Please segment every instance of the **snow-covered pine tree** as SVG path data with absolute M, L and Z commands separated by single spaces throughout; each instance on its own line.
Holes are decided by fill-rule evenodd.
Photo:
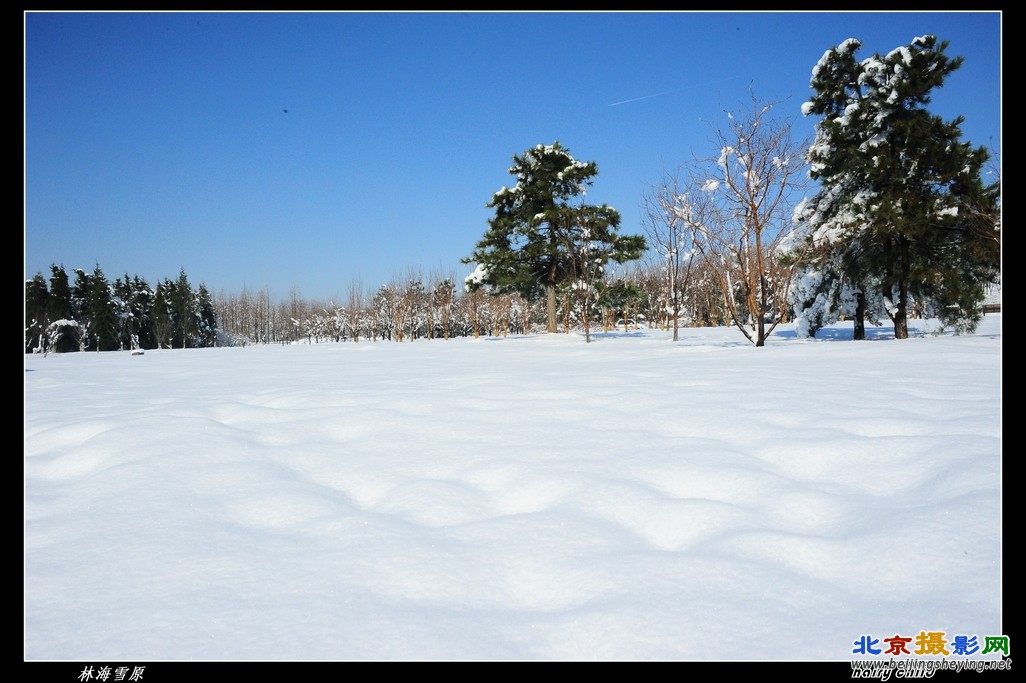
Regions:
M 150 349 L 156 348 L 156 342 L 153 330 L 153 303 L 154 293 L 145 280 L 136 275 L 132 277 L 131 288 L 131 297 L 130 307 L 135 320 L 137 340 L 137 348 Z
M 92 350 L 101 351 L 116 350 L 118 346 L 118 321 L 116 307 L 113 297 L 110 284 L 98 263 L 90 275 L 81 269 L 75 269 L 76 279 L 71 298 L 74 318 L 79 324 L 81 332 L 79 343 L 80 350 Z
M 557 141 L 551 145 L 538 145 L 514 157 L 509 172 L 517 181 L 513 188 L 502 187 L 487 205 L 496 211 L 487 231 L 465 263 L 478 263 L 482 277 L 472 287 L 484 287 L 496 294 L 519 293 L 530 301 L 545 295 L 548 333 L 557 330 L 556 287 L 575 278 L 574 264 L 586 241 L 598 246 L 603 258 L 624 261 L 638 259 L 646 247 L 643 236 L 622 236 L 618 234 L 620 214 L 609 205 L 591 206 L 584 204 L 583 198 L 598 172 L 596 162 L 579 162 Z
M 931 92 L 962 64 L 962 57 L 950 58 L 944 53 L 948 44 L 928 34 L 888 53 L 858 60 L 859 40 L 850 39 L 827 51 L 811 73 L 812 98 L 803 105 L 803 114 L 822 117 L 816 128 L 816 139 L 807 154 L 811 177 L 822 185 L 819 193 L 804 206 L 800 217 L 808 226 L 817 258 L 808 265 L 811 271 L 833 270 L 820 283 L 839 282 L 851 292 L 865 293 L 867 302 L 880 301 L 894 325 L 896 338 L 907 338 L 910 309 L 914 304 L 960 330 L 973 330 L 981 317 L 984 288 L 998 277 L 1000 270 L 1000 192 L 997 185 L 984 186 L 980 174 L 989 152 L 961 141 L 962 116 L 948 122 L 928 111 Z M 838 300 L 841 289 L 834 288 L 834 312 L 852 304 Z

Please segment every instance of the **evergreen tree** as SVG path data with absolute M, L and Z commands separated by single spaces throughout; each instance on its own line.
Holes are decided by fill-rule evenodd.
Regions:
M 50 323 L 49 314 L 49 294 L 46 281 L 41 273 L 37 273 L 32 279 L 27 281 L 25 287 L 25 353 L 47 351 L 47 332 Z
M 152 293 L 145 281 L 136 276 L 130 278 L 126 272 L 123 278 L 116 279 L 112 286 L 116 306 L 119 325 L 119 348 L 137 349 L 155 348 L 152 331 Z
M 198 324 L 198 319 L 195 295 L 189 282 L 184 268 L 182 268 L 172 290 L 170 300 L 173 324 L 173 344 L 182 348 L 196 346 L 196 335 Z
M 171 281 L 166 279 L 159 283 L 154 294 L 152 314 L 152 329 L 157 349 L 172 348 L 173 322 L 171 301 L 173 293 L 174 285 Z
M 949 58 L 945 53 L 948 43 L 924 35 L 884 56 L 877 54 L 861 61 L 855 56 L 862 44 L 853 38 L 827 51 L 812 72 L 813 97 L 802 106 L 804 115 L 820 115 L 815 142 L 807 153 L 811 177 L 821 183 L 822 189 L 799 213 L 809 227 L 816 259 L 808 266 L 811 273 L 833 270 L 833 275 L 823 275 L 806 299 L 833 298 L 833 311 L 842 311 L 841 290 L 861 295 L 856 304 L 856 326 L 864 315 L 888 315 L 894 324 L 896 338 L 907 338 L 910 309 L 915 304 L 960 330 L 973 330 L 981 317 L 984 288 L 1000 275 L 1000 193 L 997 185 L 984 186 L 980 174 L 989 154 L 961 141 L 962 116 L 947 122 L 927 110 L 931 92 L 962 64 L 962 57 Z M 871 301 L 879 301 L 884 311 L 868 309 Z
M 136 321 L 132 305 L 133 292 L 131 286 L 131 281 L 126 272 L 123 279 L 119 277 L 111 284 L 112 299 L 115 307 L 117 322 L 117 333 L 118 345 L 120 349 L 138 349 L 138 338 L 136 332 Z
M 625 332 L 629 331 L 630 320 L 637 315 L 637 311 L 645 296 L 645 292 L 639 284 L 624 279 L 620 279 L 604 287 L 599 303 L 610 310 L 614 315 L 619 317 L 623 322 Z
M 77 339 L 79 335 L 78 327 L 69 324 L 74 320 L 72 309 L 72 292 L 68 275 L 63 266 L 51 264 L 50 292 L 48 301 L 50 326 L 48 331 L 49 343 L 49 350 L 55 352 L 65 352 L 74 350 L 78 348 Z
M 144 349 L 198 346 L 213 346 L 220 331 L 215 305 L 208 289 L 202 284 L 194 293 L 183 268 L 176 280 L 164 279 L 154 291 L 140 276 L 130 277 L 126 274 L 110 283 L 99 265 L 91 272 L 74 268 L 75 284 L 71 286 L 65 267 L 52 264 L 49 290 L 41 273 L 26 282 L 25 317 L 26 351 L 65 352 L 75 350 L 93 350 Z
M 449 339 L 450 335 L 450 321 L 454 307 L 455 295 L 455 286 L 452 279 L 447 278 L 435 283 L 431 295 L 433 308 L 438 314 L 438 321 L 437 325 L 445 339 Z
M 143 279 L 137 275 L 132 278 L 131 288 L 131 299 L 130 306 L 134 320 L 135 329 L 137 338 L 137 348 L 148 349 L 156 348 L 156 342 L 153 330 L 153 317 L 154 293 Z
M 218 332 L 218 324 L 212 298 L 204 283 L 200 283 L 196 293 L 196 305 L 198 320 L 197 330 L 200 344 L 205 347 L 215 346 Z
M 93 332 L 92 309 L 90 303 L 92 284 L 90 274 L 81 269 L 73 269 L 76 277 L 71 292 L 71 307 L 73 320 L 78 323 L 77 339 L 78 351 L 92 350 L 93 346 Z
M 96 265 L 92 274 L 88 281 L 87 305 L 93 338 L 93 345 L 97 351 L 105 351 L 116 350 L 120 348 L 118 338 L 120 325 L 119 321 L 120 305 L 113 295 L 110 284 L 99 265 Z
M 495 216 L 489 220 L 489 228 L 465 263 L 479 263 L 478 277 L 470 287 L 486 286 L 496 294 L 519 293 L 530 301 L 544 294 L 547 308 L 547 331 L 556 332 L 556 294 L 558 286 L 573 279 L 582 253 L 595 249 L 600 258 L 624 261 L 638 258 L 645 247 L 643 236 L 618 236 L 620 214 L 608 205 L 588 206 L 583 203 L 583 198 L 598 172 L 595 162 L 578 162 L 558 141 L 551 145 L 539 145 L 513 157 L 513 165 L 508 172 L 518 180 L 512 189 L 504 187 L 494 194 L 487 206 L 495 210 Z

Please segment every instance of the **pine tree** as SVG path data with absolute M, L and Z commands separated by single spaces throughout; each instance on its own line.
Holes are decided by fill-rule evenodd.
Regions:
M 63 266 L 52 264 L 51 268 L 49 304 L 49 313 L 50 327 L 48 331 L 49 350 L 53 352 L 65 352 L 74 350 L 78 348 L 79 329 L 74 325 L 70 325 L 74 320 L 72 310 L 72 292 L 68 275 Z
M 47 351 L 47 332 L 50 323 L 49 314 L 49 294 L 46 281 L 41 273 L 37 273 L 32 279 L 27 281 L 25 287 L 25 353 Z
M 558 141 L 551 145 L 539 145 L 513 157 L 513 165 L 508 172 L 518 180 L 512 188 L 504 187 L 494 194 L 487 206 L 495 210 L 495 216 L 489 220 L 489 228 L 465 263 L 477 263 L 479 279 L 469 287 L 487 286 L 495 294 L 519 293 L 530 301 L 545 295 L 547 311 L 547 331 L 556 332 L 556 288 L 580 274 L 580 254 L 594 250 L 594 258 L 624 261 L 639 258 L 645 247 L 643 236 L 618 236 L 620 214 L 608 205 L 590 206 L 583 203 L 583 198 L 598 172 L 595 162 L 578 162 Z
M 624 332 L 629 332 L 631 321 L 645 296 L 645 290 L 638 284 L 624 279 L 620 279 L 605 286 L 602 291 L 599 304 L 613 312 L 614 317 L 619 317 L 624 327 Z
M 119 346 L 118 338 L 119 328 L 118 305 L 113 296 L 110 284 L 100 266 L 96 265 L 92 274 L 88 279 L 87 307 L 93 338 L 93 344 L 97 351 L 104 351 L 117 350 Z
M 119 277 L 115 279 L 111 286 L 112 296 L 115 308 L 118 325 L 118 343 L 120 349 L 138 349 L 137 322 L 132 304 L 133 300 L 133 292 L 130 278 L 126 273 L 124 278 Z
M 81 269 L 74 269 L 75 281 L 71 291 L 71 301 L 72 317 L 78 324 L 77 342 L 79 351 L 85 351 L 94 348 L 93 341 L 93 328 L 91 299 L 92 284 L 90 274 Z
M 196 304 L 198 323 L 198 335 L 202 346 L 207 347 L 215 346 L 218 332 L 218 325 L 211 295 L 205 285 L 201 282 L 196 293 Z
M 123 278 L 117 278 L 112 286 L 117 311 L 120 348 L 137 349 L 155 348 L 152 331 L 152 293 L 146 283 L 137 275 L 130 278 L 126 272 Z
M 853 38 L 827 51 L 812 72 L 812 98 L 803 105 L 803 114 L 820 116 L 815 141 L 808 153 L 811 177 L 821 183 L 822 189 L 802 210 L 801 217 L 809 227 L 816 258 L 810 265 L 810 271 L 833 270 L 809 296 L 833 298 L 835 312 L 846 305 L 838 300 L 843 290 L 866 297 L 857 302 L 856 326 L 864 315 L 888 315 L 894 324 L 896 339 L 908 337 L 908 318 L 914 304 L 959 330 L 973 330 L 981 318 L 984 290 L 1000 273 L 1000 193 L 997 185 L 984 186 L 980 173 L 989 156 L 986 150 L 961 141 L 962 116 L 947 122 L 927 111 L 931 92 L 962 64 L 962 57 L 949 58 L 945 53 L 948 43 L 924 35 L 884 56 L 877 54 L 861 61 L 855 56 L 862 44 Z M 878 301 L 884 310 L 866 309 L 871 301 Z
M 138 348 L 147 349 L 156 348 L 156 342 L 153 330 L 153 304 L 154 293 L 143 279 L 137 275 L 132 278 L 131 291 L 131 301 L 130 305 L 135 324 Z
M 173 322 L 173 341 L 175 345 L 184 348 L 195 346 L 198 323 L 198 314 L 195 295 L 189 282 L 184 268 L 182 268 L 171 292 L 170 302 Z
M 172 348 L 173 334 L 172 297 L 175 284 L 166 278 L 158 284 L 154 294 L 152 320 L 152 329 L 157 349 Z

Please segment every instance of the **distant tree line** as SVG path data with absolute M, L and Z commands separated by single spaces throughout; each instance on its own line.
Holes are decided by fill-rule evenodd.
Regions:
M 360 342 L 433 340 L 459 337 L 504 336 L 546 331 L 548 324 L 548 299 L 544 296 L 532 299 L 517 292 L 493 293 L 475 285 L 474 273 L 461 280 L 453 273 L 426 277 L 414 269 L 372 290 L 366 290 L 357 282 L 352 283 L 344 300 L 314 300 L 303 298 L 295 287 L 285 299 L 276 300 L 267 289 L 216 294 L 213 303 L 219 325 L 218 344 Z M 607 277 L 601 284 L 601 294 L 589 305 L 588 322 L 596 328 L 611 331 L 619 324 L 629 327 L 632 320 L 660 326 L 669 325 L 670 319 L 665 313 L 665 293 L 658 265 L 633 264 L 617 275 Z M 726 309 L 718 298 L 713 279 L 699 273 L 688 293 L 689 322 L 696 325 L 714 325 L 726 322 Z M 556 315 L 564 330 L 579 328 L 583 316 L 582 302 L 575 292 L 571 281 L 558 286 Z
M 307 299 L 294 287 L 285 298 L 275 298 L 269 290 L 211 293 L 203 283 L 194 289 L 183 269 L 176 279 L 163 279 L 154 287 L 138 276 L 123 276 L 110 281 L 98 265 L 91 271 L 52 265 L 49 279 L 39 272 L 25 284 L 25 353 L 136 350 L 303 343 L 406 341 L 514 335 L 545 331 L 549 319 L 546 299 L 530 300 L 518 293 L 492 294 L 473 286 L 473 274 L 464 280 L 451 273 L 426 277 L 413 269 L 370 291 L 354 281 L 344 301 Z M 589 306 L 588 321 L 596 329 L 610 331 L 639 323 L 666 328 L 671 324 L 663 273 L 659 263 L 633 263 L 601 282 L 601 293 Z M 697 326 L 727 324 L 727 311 L 714 279 L 707 269 L 697 268 L 682 304 L 687 311 L 682 323 Z M 584 311 L 571 283 L 562 283 L 558 289 L 557 317 L 563 330 L 579 328 Z
M 91 272 L 75 268 L 73 284 L 63 265 L 52 265 L 49 280 L 40 272 L 25 283 L 25 353 L 35 353 L 207 347 L 217 344 L 218 322 L 210 293 L 202 283 L 194 290 L 183 268 L 175 280 L 165 279 L 152 288 L 139 276 L 123 276 L 110 281 L 97 264 Z

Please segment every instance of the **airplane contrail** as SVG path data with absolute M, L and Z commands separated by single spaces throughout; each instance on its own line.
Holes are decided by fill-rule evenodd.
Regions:
M 615 102 L 607 105 L 611 107 L 653 98 L 673 93 L 725 82 L 739 80 L 745 78 L 750 78 L 754 80 L 754 76 L 727 76 L 729 77 L 720 78 L 693 84 L 650 95 Z M 756 73 L 755 75 L 760 75 L 771 72 L 771 70 L 765 70 Z
M 668 94 L 675 92 L 680 89 L 673 89 L 675 90 L 666 91 L 650 95 L 629 99 L 608 104 L 610 107 L 624 104 L 648 99 Z

